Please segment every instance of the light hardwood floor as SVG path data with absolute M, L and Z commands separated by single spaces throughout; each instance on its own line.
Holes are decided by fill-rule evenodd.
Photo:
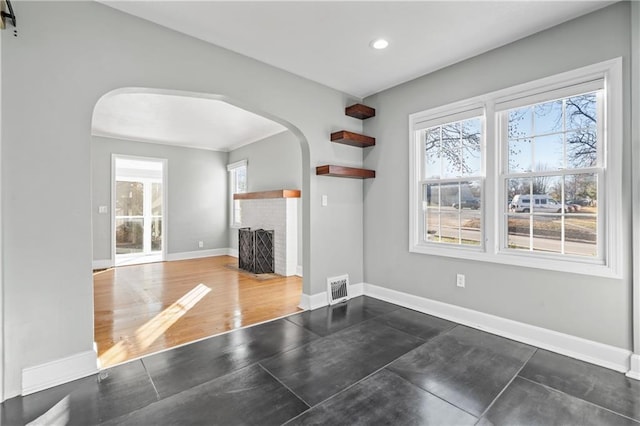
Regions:
M 265 280 L 256 279 L 253 275 L 236 270 L 237 260 L 229 255 L 190 260 L 154 263 L 116 268 L 94 273 L 94 300 L 95 322 L 94 327 L 99 359 L 102 367 L 110 366 L 144 355 L 245 326 L 265 321 L 300 311 L 298 306 L 302 289 L 302 279 L 298 277 L 277 277 Z

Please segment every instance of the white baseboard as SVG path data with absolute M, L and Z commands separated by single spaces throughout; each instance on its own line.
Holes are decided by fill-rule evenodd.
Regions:
M 320 308 L 328 305 L 328 295 L 325 293 L 318 293 L 310 296 L 303 293 L 301 296 L 300 302 L 298 306 L 302 309 L 307 310 L 311 310 Z
M 631 351 L 574 336 L 488 314 L 457 306 L 369 284 L 364 284 L 364 295 L 379 299 L 421 312 L 429 314 L 461 324 L 564 355 L 625 373 L 629 371 Z
M 349 286 L 348 293 L 350 298 L 352 298 L 364 295 L 364 287 L 365 283 L 357 283 L 355 284 L 350 284 Z
M 93 270 L 103 269 L 107 269 L 113 267 L 115 262 L 111 259 L 101 259 L 99 260 L 93 260 L 92 265 Z
M 632 354 L 630 360 L 630 368 L 626 375 L 628 377 L 636 380 L 640 380 L 640 354 Z
M 200 250 L 187 252 L 173 253 L 167 254 L 166 260 L 169 261 L 184 260 L 200 258 L 209 257 L 229 255 L 227 256 L 233 256 L 232 251 L 234 250 L 237 258 L 237 250 L 233 249 L 229 248 L 220 248 L 218 249 L 214 249 Z
M 294 274 L 300 277 L 303 277 L 303 267 L 300 265 L 299 264 L 296 268 L 296 273 Z
M 22 369 L 22 395 L 24 396 L 61 384 L 75 380 L 94 374 L 98 372 L 97 363 L 97 356 L 95 351 L 89 350 L 43 364 Z
M 168 261 L 185 260 L 208 257 L 221 256 L 226 255 L 238 258 L 238 250 L 231 248 L 221 248 L 219 249 L 214 249 L 200 250 L 188 252 L 173 253 L 167 254 L 166 259 Z M 106 269 L 114 266 L 114 261 L 111 259 L 101 259 L 99 260 L 93 260 L 92 267 L 94 270 L 99 269 Z

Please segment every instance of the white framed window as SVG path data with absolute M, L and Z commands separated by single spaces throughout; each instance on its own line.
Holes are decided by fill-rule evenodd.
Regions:
M 433 245 L 477 249 L 484 245 L 481 208 L 484 176 L 484 142 L 483 131 L 484 113 L 481 107 L 467 105 L 463 105 L 452 109 L 443 110 L 439 116 L 417 117 L 414 123 L 415 141 L 414 145 L 418 178 L 417 187 L 421 207 L 417 223 L 419 238 L 418 243 L 426 247 Z
M 619 278 L 622 271 L 621 199 L 622 129 L 622 83 L 621 60 L 615 59 L 442 107 L 410 115 L 410 252 L 422 253 Z M 468 168 L 470 139 L 465 136 L 465 126 L 472 129 L 470 122 L 480 131 L 476 164 Z M 443 142 L 448 135 L 457 131 L 461 141 L 449 147 Z
M 233 196 L 234 194 L 247 192 L 247 160 L 242 160 L 237 162 L 227 165 L 227 169 L 229 173 L 230 214 L 230 226 L 236 228 L 242 226 L 242 216 L 240 200 L 235 200 Z

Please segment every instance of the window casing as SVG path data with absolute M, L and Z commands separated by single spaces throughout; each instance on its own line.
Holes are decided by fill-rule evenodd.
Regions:
M 624 269 L 622 251 L 621 171 L 622 159 L 622 85 L 621 59 L 616 59 L 414 114 L 409 117 L 410 137 L 410 233 L 409 251 L 413 252 L 610 277 L 620 277 Z M 483 138 L 480 173 L 469 176 L 436 176 L 429 173 L 425 161 L 426 133 L 432 128 L 473 118 L 481 117 Z M 461 208 L 458 212 L 466 217 L 473 212 L 479 219 L 466 221 L 466 225 L 478 223 L 482 241 L 478 244 L 465 244 L 464 238 L 455 241 L 430 238 L 427 210 L 429 206 L 425 186 L 448 183 L 459 186 L 468 181 L 479 181 L 480 195 L 479 210 L 472 210 L 475 201 L 464 203 L 464 190 L 458 190 Z M 468 235 L 469 226 L 460 226 Z
M 242 226 L 242 216 L 240 200 L 234 200 L 233 194 L 240 193 L 247 193 L 247 160 L 242 160 L 228 165 L 227 169 L 229 173 L 230 214 L 230 226 L 233 228 L 237 228 Z

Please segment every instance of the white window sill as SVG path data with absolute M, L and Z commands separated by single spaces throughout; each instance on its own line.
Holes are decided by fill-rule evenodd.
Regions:
M 436 243 L 432 244 L 423 243 L 410 246 L 409 252 L 437 256 L 441 256 L 474 261 L 485 262 L 547 270 L 616 279 L 623 278 L 619 272 L 597 260 L 571 258 L 566 260 L 556 259 L 553 255 L 535 254 L 528 252 L 506 252 L 488 253 L 477 247 L 453 246 L 440 246 Z

